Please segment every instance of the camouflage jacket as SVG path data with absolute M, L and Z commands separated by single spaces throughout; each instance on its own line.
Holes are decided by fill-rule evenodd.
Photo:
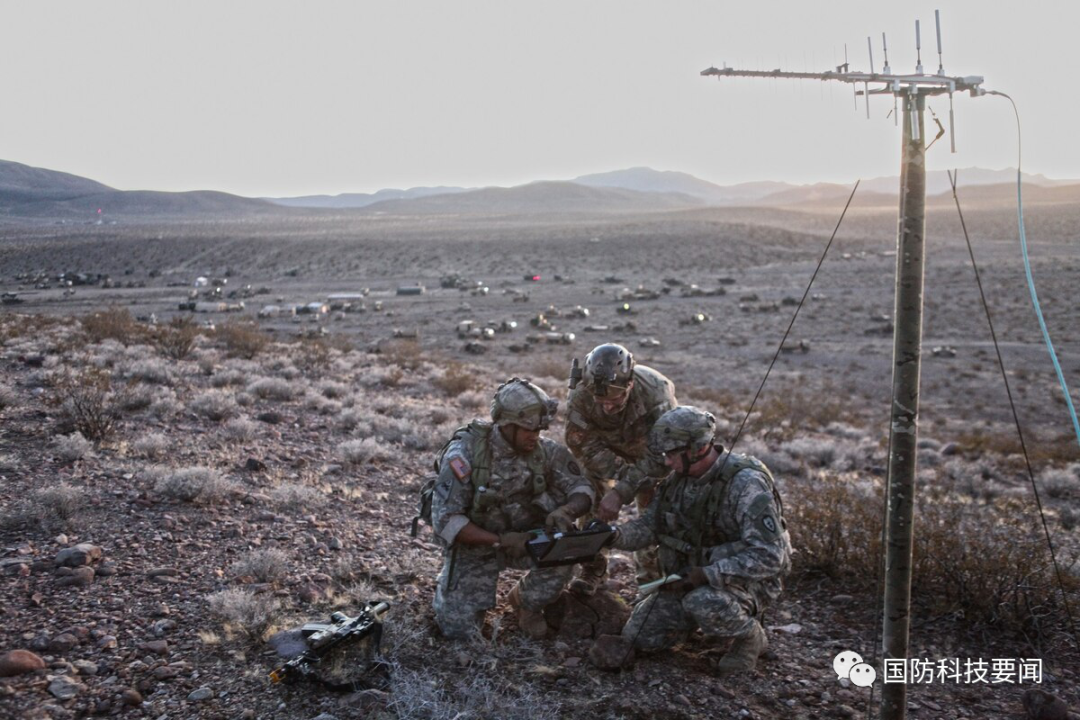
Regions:
M 664 573 L 680 572 L 688 566 L 702 566 L 711 586 L 724 588 L 725 578 L 734 578 L 745 583 L 776 579 L 790 571 L 791 542 L 773 482 L 767 472 L 746 465 L 753 463 L 764 469 L 755 459 L 733 455 L 731 462 L 742 461 L 742 469 L 738 469 L 726 482 L 721 475 L 725 455 L 723 451 L 716 463 L 700 478 L 673 474 L 666 478 L 643 517 L 620 526 L 616 547 L 628 551 L 659 544 L 661 565 Z M 716 483 L 724 483 L 723 487 L 714 491 L 720 495 L 709 497 Z M 700 550 L 692 546 L 698 538 Z M 700 521 L 695 529 L 695 518 Z
M 443 457 L 432 497 L 432 524 L 436 535 L 449 547 L 463 527 L 471 521 L 489 532 L 525 531 L 542 527 L 547 514 L 566 502 L 571 495 L 581 493 L 595 501 L 595 494 L 578 465 L 564 446 L 542 437 L 536 451 L 530 456 L 519 456 L 494 426 L 489 435 L 489 476 L 482 492 L 473 484 L 472 469 L 476 462 L 473 452 L 476 437 L 465 432 L 449 444 Z M 542 471 L 542 479 L 534 477 L 533 469 Z
M 565 437 L 567 445 L 592 479 L 616 478 L 616 489 L 625 504 L 631 501 L 636 494 L 651 487 L 655 479 L 663 477 L 670 472 L 661 459 L 648 453 L 647 438 L 652 427 L 663 414 L 677 406 L 673 385 L 669 379 L 653 369 L 639 365 L 634 370 L 634 384 L 627 404 L 620 414 L 606 415 L 586 387 L 580 386 L 571 391 L 567 400 L 568 412 Z

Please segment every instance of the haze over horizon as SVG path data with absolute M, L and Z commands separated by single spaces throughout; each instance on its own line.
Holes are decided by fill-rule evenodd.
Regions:
M 132 2 L 70 5 L 59 14 L 44 6 L 2 1 L 6 21 L 0 29 L 0 64 L 19 70 L 0 76 L 8 110 L 0 118 L 0 158 L 86 177 L 123 190 L 219 190 L 249 197 L 331 195 L 423 186 L 506 187 L 538 180 L 561 180 L 639 166 L 683 172 L 722 186 L 757 181 L 844 183 L 898 174 L 899 138 L 886 97 L 872 100 L 870 121 L 847 85 L 701 78 L 699 72 L 708 66 L 825 71 L 842 62 L 845 42 L 853 70 L 866 69 L 866 36 L 874 36 L 875 67 L 880 68 L 880 32 L 888 32 L 891 66 L 899 72 L 914 67 L 914 19 L 923 21 L 923 64 L 928 73 L 937 70 L 932 4 L 879 9 L 845 1 L 824 9 L 793 2 L 734 8 L 701 1 L 672 5 L 602 2 L 583 4 L 557 1 L 534 7 L 482 1 L 459 7 L 424 1 L 403 6 L 332 2 L 309 7 L 285 2 L 190 3 L 171 7 Z M 1080 6 L 991 15 L 973 1 L 942 6 L 945 73 L 984 75 L 987 88 L 1009 92 L 1017 101 L 1024 126 L 1024 171 L 1054 178 L 1080 178 L 1080 140 L 1067 128 L 1080 99 L 1049 88 L 1050 69 L 1070 66 L 1071 29 L 1080 18 Z M 1008 101 L 959 95 L 956 100 L 957 154 L 951 155 L 946 137 L 928 153 L 928 169 L 1016 167 L 1016 129 Z M 949 102 L 934 98 L 929 104 L 945 122 Z

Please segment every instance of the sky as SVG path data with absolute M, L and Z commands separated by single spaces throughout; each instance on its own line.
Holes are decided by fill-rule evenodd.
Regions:
M 1080 3 L 1034 2 L 990 12 L 985 3 L 767 2 L 449 1 L 309 1 L 35 2 L 0 0 L 0 159 L 74 173 L 124 190 L 218 190 L 249 196 L 291 196 L 427 186 L 507 186 L 638 166 L 681 171 L 724 185 L 750 181 L 843 182 L 898 174 L 900 142 L 888 98 L 872 99 L 870 121 L 847 84 L 700 77 L 710 65 L 752 69 L 827 70 L 842 62 L 846 42 L 852 70 L 867 70 L 867 36 L 873 36 L 875 70 L 881 68 L 881 32 L 887 34 L 893 71 L 915 70 L 914 20 L 922 20 L 924 68 L 937 71 L 934 10 L 941 9 L 946 74 L 985 76 L 985 87 L 1010 93 L 1018 104 L 1024 131 L 1024 170 L 1057 178 L 1080 178 L 1080 98 L 1066 80 L 1077 63 L 1073 44 Z M 1016 125 L 1006 99 L 955 97 L 958 154 L 943 140 L 928 153 L 929 169 L 1016 167 Z M 948 99 L 932 99 L 929 106 L 946 121 Z

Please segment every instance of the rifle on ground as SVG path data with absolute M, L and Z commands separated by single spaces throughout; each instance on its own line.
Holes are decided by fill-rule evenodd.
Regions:
M 300 628 L 309 648 L 269 674 L 272 683 L 284 682 L 290 684 L 303 679 L 312 679 L 325 684 L 317 675 L 316 668 L 320 660 L 336 648 L 369 637 L 373 637 L 376 653 L 381 642 L 382 628 L 382 617 L 390 608 L 387 602 L 374 603 L 368 602 L 356 617 L 350 617 L 341 612 L 333 612 L 329 623 L 309 623 Z

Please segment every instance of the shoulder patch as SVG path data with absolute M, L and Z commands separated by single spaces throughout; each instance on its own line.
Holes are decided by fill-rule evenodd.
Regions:
M 576 475 L 581 475 L 581 469 L 579 465 L 574 461 L 572 460 L 567 463 L 567 468 L 571 474 Z
M 460 481 L 464 481 L 471 473 L 471 467 L 467 460 L 462 455 L 455 455 L 446 459 L 456 478 Z

